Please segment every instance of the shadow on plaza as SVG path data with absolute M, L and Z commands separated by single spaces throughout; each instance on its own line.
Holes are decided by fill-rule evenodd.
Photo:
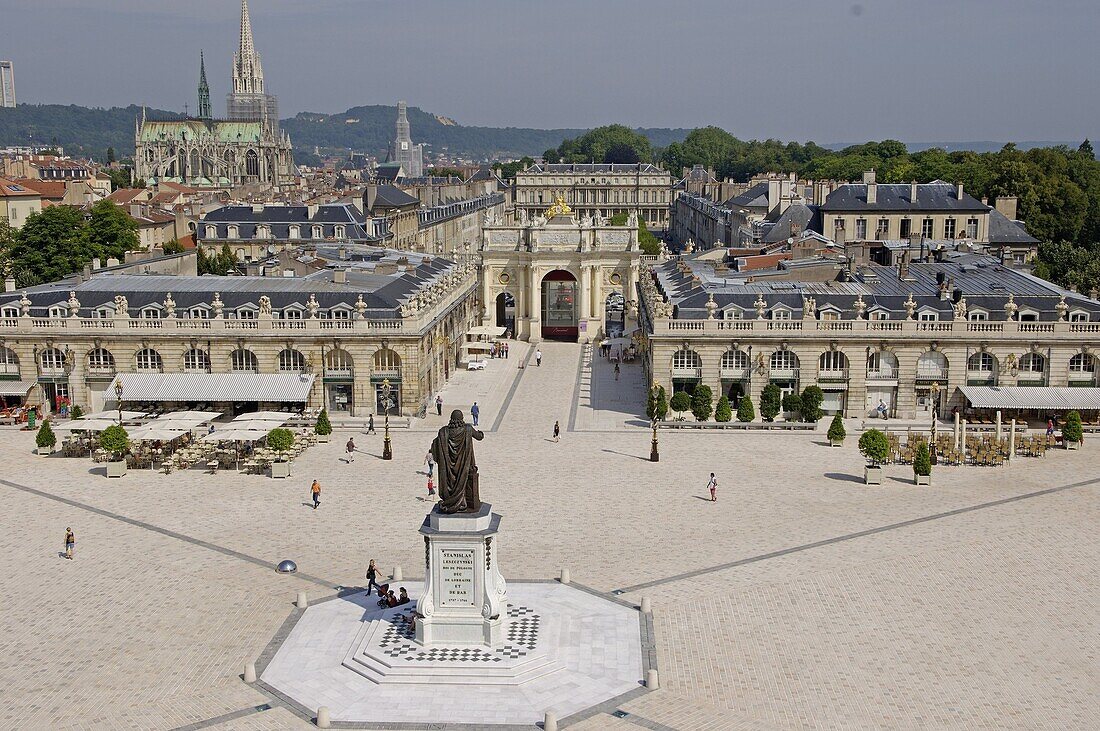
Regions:
M 829 479 L 837 481 L 851 482 L 860 483 L 860 484 L 864 483 L 864 479 L 859 476 L 833 472 L 835 473 L 825 473 L 824 476 Z
M 649 461 L 649 458 L 646 456 L 625 453 L 614 450 L 604 448 L 602 451 L 608 453 L 615 454 L 620 456 L 629 457 L 645 461 Z

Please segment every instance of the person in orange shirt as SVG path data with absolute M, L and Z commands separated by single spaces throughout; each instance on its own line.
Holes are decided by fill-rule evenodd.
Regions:
M 318 481 L 315 479 L 312 484 L 311 489 L 311 494 L 313 502 L 313 507 L 315 511 L 320 503 L 320 499 L 321 487 Z

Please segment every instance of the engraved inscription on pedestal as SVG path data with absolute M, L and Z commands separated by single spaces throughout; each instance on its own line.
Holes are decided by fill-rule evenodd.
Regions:
M 440 607 L 473 607 L 477 605 L 474 589 L 475 550 L 466 548 L 441 548 L 440 553 Z

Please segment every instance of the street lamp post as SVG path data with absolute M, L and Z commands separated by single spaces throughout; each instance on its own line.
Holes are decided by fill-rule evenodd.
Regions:
M 651 462 L 659 462 L 660 458 L 659 452 L 657 431 L 658 419 L 657 406 L 659 394 L 659 385 L 655 379 L 652 389 L 652 396 L 654 407 L 653 415 L 651 420 L 652 432 L 652 437 L 650 459 Z
M 121 376 L 116 376 L 114 391 L 116 396 L 116 401 L 118 409 L 118 422 L 120 426 L 122 423 L 122 408 L 123 386 Z
M 385 409 L 384 433 L 383 460 L 392 460 L 392 453 L 388 422 L 389 412 L 391 405 L 390 399 L 391 387 L 389 380 L 385 379 L 382 384 L 381 389 L 383 397 L 383 405 Z
M 937 432 L 938 410 L 939 406 L 938 401 L 938 397 L 939 387 L 937 382 L 933 382 L 931 389 L 931 398 L 932 402 L 931 417 L 930 461 L 931 465 L 938 465 L 938 460 L 936 446 Z

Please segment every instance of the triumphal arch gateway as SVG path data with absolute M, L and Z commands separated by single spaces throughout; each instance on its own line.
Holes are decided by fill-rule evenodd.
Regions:
M 578 221 L 564 201 L 559 199 L 544 215 L 528 220 L 522 215 L 514 225 L 488 219 L 483 228 L 481 294 L 483 324 L 504 327 L 521 340 L 559 339 L 589 343 L 607 335 L 630 334 L 637 325 L 637 286 L 641 264 L 636 218 L 632 216 L 625 226 L 610 226 L 606 219 L 584 217 Z

